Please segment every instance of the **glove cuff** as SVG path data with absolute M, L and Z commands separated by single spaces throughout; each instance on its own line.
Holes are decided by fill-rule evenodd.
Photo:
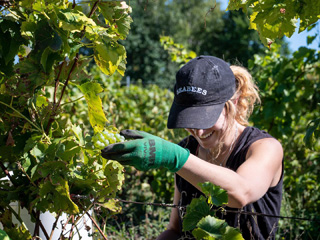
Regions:
M 171 168 L 169 168 L 169 171 L 174 172 L 176 172 L 180 170 L 188 159 L 190 154 L 190 151 L 187 149 L 183 148 L 182 147 L 180 152 L 175 156 L 174 163 L 173 163 Z

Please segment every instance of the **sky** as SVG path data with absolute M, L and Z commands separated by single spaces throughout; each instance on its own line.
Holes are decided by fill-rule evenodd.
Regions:
M 298 33 L 298 23 L 295 33 L 289 38 L 285 37 L 285 38 L 289 44 L 289 47 L 293 52 L 299 49 L 299 47 L 306 46 L 306 47 L 315 49 L 319 51 L 320 51 L 320 46 L 319 48 L 320 42 L 320 21 L 318 21 L 318 25 L 309 32 L 306 31 L 306 30 L 300 33 Z M 317 33 L 318 34 L 316 39 L 315 39 L 311 45 L 307 45 L 307 37 L 308 35 L 311 36 L 315 35 Z M 221 10 L 225 10 L 227 7 L 229 1 L 227 0 L 221 0 L 219 1 L 221 4 Z

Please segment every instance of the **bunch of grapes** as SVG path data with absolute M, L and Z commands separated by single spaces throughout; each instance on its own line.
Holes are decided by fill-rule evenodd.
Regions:
M 125 138 L 115 131 L 109 130 L 104 130 L 103 132 L 95 134 L 92 138 L 93 145 L 92 148 L 94 149 L 98 149 L 100 150 L 104 148 L 110 144 L 112 144 L 117 142 L 121 142 L 125 141 Z

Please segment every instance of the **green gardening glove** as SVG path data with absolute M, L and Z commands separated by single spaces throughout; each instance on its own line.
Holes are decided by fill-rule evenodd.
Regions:
M 107 159 L 115 160 L 124 165 L 134 166 L 136 169 L 144 171 L 161 167 L 165 167 L 174 172 L 180 170 L 187 160 L 190 154 L 189 150 L 183 148 L 176 144 L 167 141 L 163 139 L 147 133 L 146 132 L 131 130 L 124 130 L 119 133 L 123 136 L 128 139 L 135 139 L 129 141 L 113 144 L 106 147 L 101 151 L 101 156 Z

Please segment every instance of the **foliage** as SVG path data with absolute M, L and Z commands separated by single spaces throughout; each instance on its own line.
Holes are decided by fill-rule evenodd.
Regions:
M 256 110 L 251 118 L 252 124 L 267 131 L 281 142 L 285 153 L 284 195 L 281 213 L 284 216 L 303 217 L 315 220 L 319 219 L 317 213 L 320 209 L 319 195 L 316 190 L 320 188 L 319 181 L 319 164 L 320 156 L 319 127 L 319 107 L 320 97 L 318 89 L 320 84 L 319 79 L 320 70 L 319 59 L 319 53 L 314 50 L 303 47 L 288 57 L 280 54 L 281 50 L 281 46 L 273 43 L 270 50 L 266 50 L 265 55 L 254 55 L 253 60 L 249 61 L 249 69 L 258 85 L 259 86 L 262 103 Z M 280 229 L 278 234 L 278 238 L 294 239 L 297 235 L 304 239 L 316 239 L 318 233 L 317 222 L 303 222 L 292 220 L 280 220 Z M 176 52 L 178 56 L 184 54 Z M 174 42 L 166 42 L 170 45 Z
M 164 49 L 165 50 L 169 52 L 171 59 L 172 62 L 176 62 L 182 65 L 189 61 L 197 56 L 195 52 L 191 51 L 187 51 L 183 45 L 181 44 L 174 43 L 174 41 L 171 37 L 167 36 L 161 36 L 160 38 L 160 42 Z
M 320 86 L 319 78 L 320 72 L 319 57 L 319 53 L 312 49 L 302 47 L 289 58 L 279 55 L 279 46 L 273 44 L 265 57 L 255 55 L 253 60 L 250 63 L 250 68 L 259 87 L 261 92 L 262 104 L 251 119 L 254 124 L 259 127 L 266 130 L 273 136 L 280 140 L 284 149 L 284 164 L 285 168 L 284 181 L 284 197 L 283 202 L 282 215 L 298 217 L 306 217 L 314 220 L 319 219 L 318 213 L 320 205 L 318 192 L 319 186 L 319 178 L 320 144 L 318 135 L 319 129 L 318 121 L 319 117 L 319 109 L 320 95 L 318 90 Z M 305 221 L 281 220 L 281 226 L 279 234 L 287 239 L 294 239 L 297 235 L 303 239 L 316 238 L 318 235 L 318 223 Z M 313 137 L 311 133 L 315 133 Z M 311 149 L 307 148 L 309 145 Z
M 281 39 L 284 35 L 290 38 L 295 31 L 298 19 L 300 19 L 299 33 L 305 30 L 310 26 L 318 21 L 320 17 L 320 2 L 311 0 L 301 1 L 293 1 L 289 0 L 281 1 L 274 0 L 266 1 L 249 0 L 245 1 L 241 0 L 229 0 L 228 10 L 237 10 L 241 8 L 248 16 L 250 20 L 250 28 L 258 31 L 261 40 L 264 45 L 271 45 L 276 38 Z
M 176 142 L 187 136 L 186 130 L 170 130 L 166 128 L 166 124 L 173 96 L 172 92 L 166 89 L 162 89 L 155 85 L 150 85 L 144 86 L 140 84 L 121 85 L 121 76 L 116 74 L 109 78 L 95 67 L 92 67 L 90 72 L 94 79 L 102 85 L 105 93 L 101 93 L 101 97 L 105 114 L 110 121 L 110 124 L 116 124 L 119 130 L 126 129 L 135 129 L 145 131 L 171 141 Z M 167 203 L 172 201 L 174 180 L 173 174 L 165 169 L 153 170 L 146 172 L 140 172 L 131 167 L 125 167 L 125 183 L 122 187 L 122 190 L 117 193 L 117 197 L 131 201 L 146 202 L 162 202 Z M 108 236 L 116 235 L 115 238 L 125 234 L 121 224 L 125 224 L 125 228 L 133 234 L 141 238 L 144 236 L 155 237 L 161 232 L 160 227 L 164 228 L 169 219 L 169 215 L 170 209 L 154 206 L 151 211 L 149 206 L 130 204 L 122 204 L 122 211 L 114 217 L 107 219 L 107 226 L 105 226 Z M 73 115 L 74 119 L 80 119 L 85 120 L 86 111 L 80 110 L 85 108 L 83 102 L 78 101 L 75 106 L 79 111 Z M 148 222 L 153 225 L 152 232 L 141 227 L 142 222 Z M 106 216 L 102 213 L 98 216 L 101 222 L 106 221 Z M 118 235 L 110 230 L 119 230 Z M 162 225 L 157 224 L 160 220 Z M 84 122 L 83 124 L 89 124 Z
M 12 239 L 31 239 L 31 235 L 38 235 L 40 226 L 48 239 L 50 233 L 43 229 L 39 216 L 40 212 L 49 211 L 56 214 L 56 221 L 62 213 L 76 216 L 76 222 L 90 209 L 96 204 L 104 214 L 120 212 L 119 204 L 110 200 L 121 189 L 123 178 L 123 167 L 118 163 L 101 158 L 99 149 L 95 148 L 91 137 L 104 131 L 108 133 L 112 139 L 118 132 L 117 128 L 108 126 L 99 94 L 104 90 L 100 84 L 92 78 L 86 70 L 86 66 L 93 58 L 101 71 L 110 75 L 116 72 L 124 74 L 126 59 L 125 48 L 118 41 L 127 37 L 132 20 L 130 16 L 131 8 L 123 2 L 107 2 L 93 1 L 89 3 L 90 12 L 85 14 L 81 6 L 64 0 L 45 1 L 41 0 L 32 1 L 24 0 L 17 3 L 1 6 L 0 25 L 0 86 L 1 91 L 0 102 L 0 161 L 1 169 L 0 196 L 0 220 L 5 230 Z M 27 210 L 36 224 L 34 234 L 28 231 L 17 213 L 9 205 L 16 201 Z M 90 125 L 81 122 L 71 116 L 77 111 L 74 103 L 83 99 L 86 103 L 85 113 Z M 92 56 L 82 56 L 77 52 L 84 46 L 94 49 Z M 12 214 L 18 219 L 19 224 L 13 225 Z M 89 44 L 82 41 L 85 37 L 90 40 Z M 80 199 L 78 195 L 87 196 Z
M 201 190 L 207 197 L 201 196 L 197 198 L 192 199 L 191 203 L 187 207 L 186 214 L 183 219 L 183 231 L 188 231 L 193 230 L 192 233 L 196 239 L 218 239 L 239 240 L 243 239 L 242 235 L 238 229 L 230 227 L 224 220 L 220 220 L 214 216 L 216 211 L 220 211 L 219 207 L 223 208 L 223 207 L 228 201 L 228 197 L 227 192 L 209 182 L 204 183 L 200 184 Z
M 141 79 L 143 84 L 150 83 L 154 83 L 161 87 L 172 89 L 175 79 L 176 72 L 179 68 L 178 64 L 174 62 L 170 62 L 168 54 L 163 48 L 159 42 L 160 36 L 170 36 L 175 42 L 183 44 L 187 48 L 192 50 L 198 55 L 214 55 L 230 61 L 237 61 L 246 66 L 248 59 L 252 57 L 255 53 L 263 53 L 263 46 L 259 40 L 258 34 L 252 30 L 248 30 L 249 22 L 246 16 L 241 12 L 225 12 L 220 10 L 220 4 L 214 5 L 214 1 L 198 0 L 186 1 L 180 0 L 170 1 L 162 0 L 152 1 L 138 0 L 132 2 L 133 11 L 132 16 L 134 20 L 130 33 L 124 44 L 127 50 L 128 60 L 126 75 L 134 84 Z

